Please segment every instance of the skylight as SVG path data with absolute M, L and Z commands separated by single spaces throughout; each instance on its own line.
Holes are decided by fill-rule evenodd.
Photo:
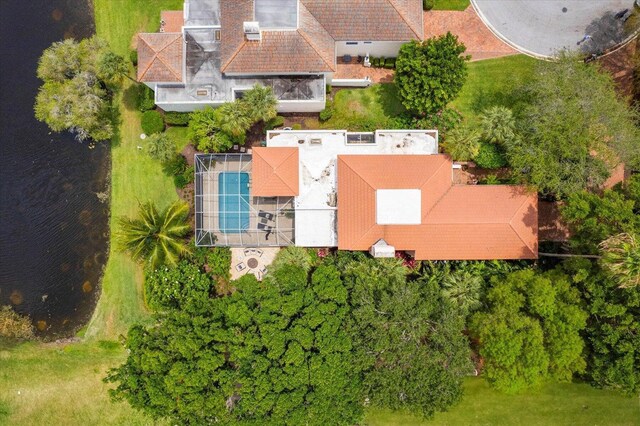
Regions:
M 413 225 L 421 223 L 421 190 L 417 189 L 378 189 L 376 192 L 376 223 L 380 225 Z

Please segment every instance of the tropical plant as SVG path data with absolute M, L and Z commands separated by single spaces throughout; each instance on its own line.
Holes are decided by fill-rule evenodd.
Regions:
M 624 288 L 640 286 L 640 240 L 636 234 L 622 233 L 610 237 L 603 241 L 599 246 L 603 254 L 601 261 L 603 269 L 609 273 L 618 283 L 620 288 Z
M 489 108 L 482 113 L 481 117 L 480 126 L 482 137 L 485 141 L 496 144 L 502 145 L 511 141 L 516 137 L 516 122 L 512 112 L 510 109 L 502 106 L 495 106 Z
M 277 114 L 276 105 L 277 107 L 277 100 L 274 95 L 271 87 L 263 86 L 256 84 L 251 89 L 245 92 L 239 102 L 247 105 L 251 121 L 256 122 L 261 121 L 266 122 L 274 118 Z
M 484 359 L 484 374 L 491 385 L 500 390 L 511 393 L 539 385 L 548 378 L 564 381 L 570 381 L 573 374 L 585 372 L 586 364 L 582 354 L 584 346 L 580 333 L 586 326 L 587 314 L 582 308 L 579 292 L 572 287 L 567 276 L 555 271 L 539 274 L 531 268 L 509 274 L 503 281 L 493 277 L 487 295 L 488 310 L 477 312 L 471 317 L 470 330 L 479 343 L 479 353 Z
M 223 132 L 233 137 L 238 138 L 243 141 L 247 130 L 250 128 L 253 123 L 251 118 L 250 107 L 247 103 L 239 101 L 229 102 L 223 104 L 215 110 L 214 114 L 216 126 Z
M 155 133 L 147 137 L 146 142 L 147 153 L 153 158 L 164 163 L 170 160 L 176 156 L 176 151 L 175 142 L 165 133 Z
M 485 282 L 483 278 L 478 274 L 473 273 L 467 270 L 452 272 L 445 275 L 441 282 L 442 292 L 445 297 L 450 300 L 466 315 L 476 310 L 482 306 L 482 300 Z
M 403 45 L 400 49 L 396 62 L 395 82 L 403 105 L 410 111 L 417 115 L 435 113 L 445 108 L 447 104 L 455 99 L 462 88 L 467 76 L 467 67 L 466 62 L 470 56 L 462 56 L 466 49 L 463 43 L 459 42 L 457 37 L 448 32 L 447 34 L 422 41 L 414 40 Z
M 462 394 L 462 378 L 471 371 L 468 341 L 462 332 L 464 327 L 464 316 L 443 297 L 438 283 L 429 281 L 406 281 L 407 271 L 398 260 L 381 262 L 377 259 L 365 258 L 346 266 L 344 279 L 351 297 L 352 321 L 351 328 L 356 355 L 354 368 L 363 370 L 364 397 L 374 406 L 396 410 L 405 409 L 429 417 L 438 411 L 444 411 L 459 401 Z
M 123 58 L 110 51 L 107 42 L 96 37 L 77 42 L 71 39 L 55 43 L 43 52 L 37 70 L 38 77 L 45 82 L 39 89 L 34 108 L 36 118 L 47 123 L 52 130 L 57 131 L 68 130 L 76 134 L 77 139 L 105 140 L 111 138 L 113 133 L 111 105 L 114 91 L 119 88 L 122 75 L 126 74 L 127 68 Z
M 486 142 L 480 142 L 478 153 L 473 158 L 475 162 L 479 167 L 489 169 L 496 169 L 504 167 L 507 165 L 506 159 L 499 145 Z
M 271 268 L 275 270 L 288 265 L 295 265 L 307 271 L 309 271 L 313 265 L 313 260 L 312 251 L 306 248 L 295 246 L 287 246 L 279 251 L 276 255 L 272 264 Z
M 610 175 L 610 171 L 621 161 L 631 168 L 640 168 L 640 130 L 636 127 L 639 117 L 637 111 L 628 107 L 624 100 L 618 97 L 611 77 L 593 64 L 586 64 L 576 56 L 562 55 L 555 61 L 540 61 L 532 82 L 525 88 L 530 104 L 522 111 L 518 133 L 527 137 L 513 139 L 505 143 L 509 162 L 520 180 L 537 186 L 540 192 L 563 198 L 583 189 L 598 189 Z
M 471 160 L 478 155 L 480 148 L 480 132 L 476 129 L 471 128 L 467 126 L 457 127 L 448 133 L 442 145 L 445 151 L 450 154 L 453 159 L 459 161 L 466 161 Z
M 152 202 L 139 204 L 138 216 L 134 218 L 123 217 L 119 219 L 119 230 L 116 236 L 120 249 L 130 254 L 134 260 L 146 263 L 152 270 L 162 265 L 175 265 L 181 256 L 188 253 L 189 250 L 183 238 L 191 231 L 186 219 L 190 207 L 186 203 L 178 202 L 173 203 L 163 210 L 159 210 Z

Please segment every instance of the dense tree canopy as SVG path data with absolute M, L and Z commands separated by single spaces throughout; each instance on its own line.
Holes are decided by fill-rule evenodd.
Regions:
M 573 279 L 580 285 L 590 315 L 586 329 L 588 377 L 596 386 L 619 389 L 629 395 L 639 396 L 640 392 L 640 287 L 620 288 L 618 282 L 610 278 L 598 268 L 596 264 L 584 259 L 572 259 L 564 263 L 565 268 L 573 274 Z
M 564 55 L 556 62 L 540 61 L 532 82 L 526 88 L 526 96 L 529 102 L 518 121 L 522 138 L 516 138 L 506 145 L 509 162 L 513 167 L 516 175 L 524 181 L 536 185 L 540 192 L 565 197 L 579 190 L 598 188 L 608 177 L 612 168 L 621 161 L 632 167 L 640 167 L 640 132 L 635 124 L 639 116 L 617 96 L 611 77 L 598 69 L 595 64 L 587 64 L 572 56 Z
M 579 292 L 571 286 L 567 276 L 558 272 L 538 273 L 531 269 L 510 273 L 504 280 L 492 279 L 492 285 L 487 294 L 488 310 L 473 314 L 470 327 L 473 335 L 479 341 L 479 352 L 485 361 L 484 375 L 491 384 L 498 389 L 509 392 L 515 392 L 540 384 L 547 378 L 566 381 L 570 380 L 573 374 L 583 372 L 586 366 L 582 353 L 584 344 L 579 332 L 585 327 L 587 315 L 580 306 Z
M 459 42 L 457 36 L 448 33 L 444 35 L 423 41 L 411 41 L 400 48 L 396 63 L 395 81 L 403 104 L 409 111 L 419 115 L 436 113 L 446 107 L 448 103 L 454 100 L 462 88 L 467 76 L 467 68 L 466 61 L 470 58 L 462 54 L 467 50 L 463 43 Z
M 113 133 L 111 107 L 113 93 L 119 86 L 122 76 L 126 74 L 127 66 L 123 58 L 110 51 L 106 42 L 96 37 L 77 42 L 71 39 L 55 43 L 44 51 L 38 66 L 37 76 L 44 81 L 36 98 L 35 109 L 36 118 L 47 123 L 53 131 L 71 130 L 79 140 L 91 139 L 104 140 L 111 138 Z
M 385 262 L 374 259 L 363 259 L 347 265 L 345 278 L 350 289 L 353 321 L 352 332 L 357 355 L 358 368 L 364 369 L 364 395 L 372 405 L 394 409 L 404 408 L 430 417 L 435 411 L 444 411 L 460 400 L 462 393 L 462 378 L 471 371 L 470 356 L 467 338 L 463 334 L 465 317 L 442 294 L 438 283 L 429 281 L 419 282 L 406 280 L 407 270 L 396 260 Z
M 143 410 L 155 418 L 166 417 L 179 424 L 201 424 L 217 422 L 223 424 L 302 424 L 315 425 L 338 424 L 350 425 L 358 422 L 362 415 L 359 369 L 354 368 L 351 339 L 343 326 L 348 319 L 347 291 L 337 270 L 331 266 L 319 266 L 309 278 L 304 270 L 295 266 L 282 266 L 261 284 L 250 274 L 235 282 L 238 291 L 227 297 L 211 297 L 212 283 L 199 269 L 181 263 L 176 274 L 168 270 L 157 275 L 158 280 L 170 283 L 165 290 L 154 296 L 155 305 L 167 311 L 157 316 L 157 323 L 150 327 L 134 326 L 127 339 L 127 347 L 131 352 L 125 364 L 109 373 L 107 380 L 119 384 L 112 394 L 115 398 L 126 399 L 134 407 Z
M 562 217 L 568 224 L 572 232 L 570 243 L 574 253 L 597 254 L 599 244 L 606 239 L 616 234 L 623 233 L 632 233 L 640 231 L 640 220 L 639 211 L 635 204 L 639 202 L 631 197 L 632 193 L 616 189 L 605 190 L 602 195 L 584 191 L 579 191 L 570 195 L 561 210 Z

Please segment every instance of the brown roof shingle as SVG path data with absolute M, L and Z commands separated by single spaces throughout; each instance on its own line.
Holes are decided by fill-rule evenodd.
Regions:
M 141 82 L 182 82 L 182 69 L 184 45 L 183 37 L 181 33 L 140 33 L 138 36 L 138 43 L 137 47 L 138 55 L 138 66 L 137 79 Z
M 223 2 L 221 10 L 222 28 L 222 71 L 228 73 L 326 72 L 336 71 L 335 63 L 334 40 L 329 34 L 315 19 L 301 3 L 299 9 L 299 28 L 294 31 L 263 31 L 262 41 L 246 41 L 243 30 L 243 22 L 253 20 L 253 3 L 240 0 L 236 7 L 230 7 L 229 2 Z
M 399 250 L 414 251 L 417 260 L 509 259 L 537 258 L 538 231 L 537 214 L 537 196 L 518 186 L 468 186 L 452 184 L 450 159 L 443 155 L 422 156 L 378 155 L 338 156 L 338 248 L 349 250 L 368 250 L 370 246 L 382 238 Z M 420 189 L 422 193 L 422 223 L 418 225 L 377 225 L 376 220 L 376 189 Z
M 423 38 L 422 11 L 422 0 L 299 0 L 335 40 L 346 41 L 352 40 L 359 41 L 404 41 Z

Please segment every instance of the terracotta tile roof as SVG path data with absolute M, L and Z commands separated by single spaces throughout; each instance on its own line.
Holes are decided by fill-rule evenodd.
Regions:
M 297 196 L 299 193 L 299 154 L 298 147 L 257 147 L 253 149 L 252 158 L 252 196 L 259 196 L 270 197 L 279 196 Z
M 181 32 L 184 24 L 184 11 L 161 11 L 161 26 L 162 32 L 169 33 L 176 33 Z
M 184 44 L 182 33 L 140 33 L 138 36 L 138 67 L 137 80 L 143 82 L 182 82 L 182 70 Z
M 443 155 L 422 156 L 418 155 L 408 156 L 393 155 L 365 156 L 338 156 L 338 245 L 340 249 L 353 250 L 368 250 L 370 246 L 382 238 L 399 250 L 414 251 L 416 259 L 423 260 L 502 259 L 537 258 L 537 196 L 518 186 L 468 186 L 451 184 L 451 160 Z M 422 225 L 376 225 L 376 189 L 422 189 Z
M 303 4 L 334 39 L 342 41 L 356 40 L 369 41 L 407 41 L 413 39 L 423 39 L 423 16 L 421 0 L 299 0 Z
M 263 31 L 261 41 L 246 41 L 243 30 L 243 22 L 253 20 L 253 2 L 239 1 L 236 7 L 230 7 L 229 2 L 223 2 L 221 10 L 222 28 L 222 71 L 228 73 L 327 72 L 335 71 L 336 67 L 335 61 L 334 40 L 329 34 L 313 17 L 301 3 L 299 10 L 299 28 L 294 31 Z

